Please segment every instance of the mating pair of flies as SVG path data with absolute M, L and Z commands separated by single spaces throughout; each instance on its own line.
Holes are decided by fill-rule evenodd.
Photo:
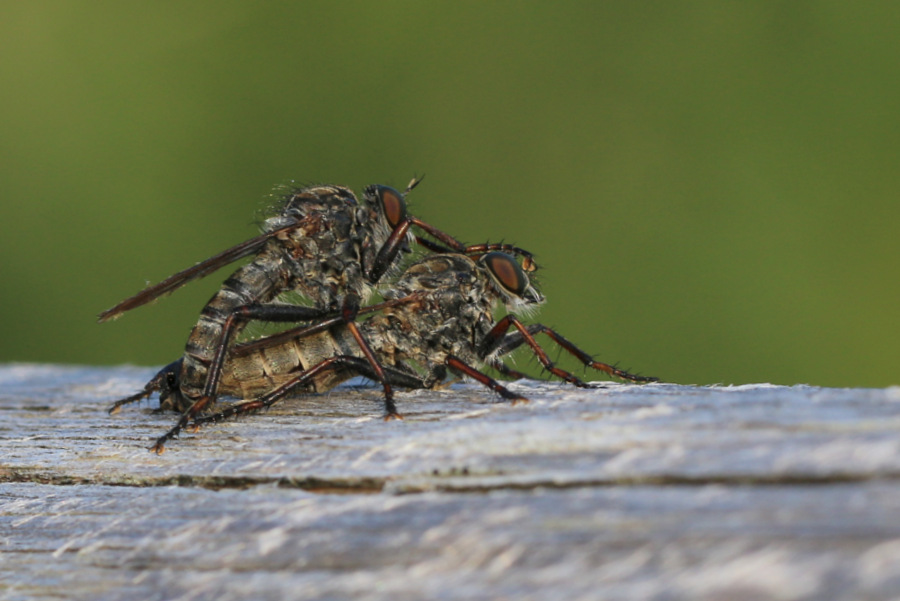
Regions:
M 401 417 L 394 402 L 393 386 L 412 389 L 436 388 L 452 374 L 471 377 L 511 402 L 526 400 L 477 368 L 486 365 L 511 378 L 526 376 L 505 366 L 501 357 L 526 344 L 548 372 L 578 387 L 590 386 L 576 376 L 555 366 L 534 336 L 543 333 L 587 366 L 632 383 L 654 381 L 593 360 L 589 355 L 543 324 L 524 325 L 515 312 L 528 312 L 545 300 L 528 279 L 536 267 L 530 252 L 508 244 L 483 244 L 468 246 L 408 213 L 405 197 L 420 181 L 414 179 L 403 193 L 386 185 L 367 186 L 361 203 L 347 187 L 329 185 L 311 186 L 289 192 L 273 216 L 263 222 L 263 233 L 153 285 L 99 315 L 99 322 L 113 319 L 239 259 L 253 255 L 254 259 L 234 272 L 207 303 L 189 337 L 182 357 L 159 371 L 138 393 L 115 402 L 110 412 L 159 392 L 160 409 L 180 412 L 176 425 L 157 439 L 151 450 L 161 453 L 167 441 L 186 429 L 268 407 L 286 396 L 299 392 L 324 392 L 357 375 L 379 382 L 383 390 L 385 419 Z M 251 321 L 301 324 L 295 328 L 249 342 L 236 343 L 239 332 Z M 402 257 L 414 244 L 427 252 L 400 273 Z M 245 399 L 217 412 L 212 409 L 221 394 Z M 310 307 L 277 300 L 284 293 L 297 293 L 309 301 Z M 385 301 L 364 305 L 376 290 Z M 508 313 L 497 321 L 494 314 L 501 304 Z

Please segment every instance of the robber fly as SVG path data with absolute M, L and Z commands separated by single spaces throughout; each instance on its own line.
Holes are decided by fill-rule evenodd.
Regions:
M 390 383 L 405 388 L 433 388 L 443 383 L 451 372 L 472 378 L 499 394 L 502 399 L 513 402 L 527 400 L 477 368 L 486 365 L 515 378 L 524 375 L 505 366 L 500 358 L 524 344 L 530 348 L 546 371 L 578 387 L 591 387 L 576 376 L 555 366 L 534 336 L 543 333 L 586 366 L 637 384 L 656 381 L 598 362 L 554 330 L 541 324 L 524 325 L 513 311 L 529 312 L 544 300 L 514 257 L 494 250 L 475 258 L 458 253 L 430 255 L 411 265 L 385 294 L 386 302 L 362 308 L 358 314 L 375 313 L 359 326 Z M 237 403 L 215 414 L 194 417 L 189 424 L 195 426 L 262 409 L 295 392 L 323 392 L 356 375 L 376 379 L 371 362 L 361 355 L 342 315 L 234 347 L 225 365 L 216 393 L 252 400 Z M 178 434 L 181 428 L 175 428 L 159 439 L 153 448 L 160 452 L 167 440 Z M 501 303 L 508 311 L 505 317 L 495 321 L 493 313 Z
M 207 303 L 189 337 L 182 357 L 164 368 L 140 391 L 115 406 L 142 399 L 157 389 L 161 391 L 160 408 L 176 410 L 192 417 L 207 408 L 218 383 L 207 374 L 220 372 L 235 337 L 249 321 L 292 322 L 315 320 L 340 312 L 351 317 L 362 302 L 367 300 L 385 273 L 395 266 L 402 251 L 408 251 L 411 239 L 430 251 L 453 251 L 465 254 L 507 249 L 523 257 L 526 266 L 533 267 L 530 253 L 505 244 L 466 246 L 445 233 L 407 213 L 405 197 L 421 180 L 414 179 L 403 193 L 388 186 L 372 185 L 365 188 L 362 204 L 349 188 L 333 185 L 318 185 L 293 190 L 286 196 L 276 215 L 263 222 L 263 233 L 153 285 L 100 314 L 99 321 L 104 322 L 180 288 L 189 281 L 201 278 L 240 258 L 256 254 L 253 260 L 233 273 Z M 390 385 L 356 328 L 352 318 L 346 320 L 384 389 L 387 413 L 395 414 Z M 312 302 L 313 307 L 271 302 L 284 292 L 295 292 Z M 412 225 L 426 233 L 438 242 L 411 233 Z M 162 386 L 162 382 L 177 381 L 178 387 Z

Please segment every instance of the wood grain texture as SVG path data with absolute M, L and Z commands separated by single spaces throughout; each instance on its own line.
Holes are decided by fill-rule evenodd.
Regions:
M 642 386 L 611 384 L 589 392 L 554 383 L 512 383 L 531 402 L 508 407 L 478 385 L 457 385 L 446 391 L 398 394 L 405 421 L 382 422 L 378 388 L 350 387 L 285 402 L 267 413 L 211 426 L 171 442 L 161 457 L 146 450 L 175 418 L 149 413 L 149 403 L 111 417 L 104 411 L 110 402 L 135 390 L 154 373 L 148 369 L 9 365 L 0 367 L 0 445 L 0 599 L 340 599 L 894 599 L 900 589 L 900 389 L 860 390 L 760 385 L 720 388 L 657 384 Z

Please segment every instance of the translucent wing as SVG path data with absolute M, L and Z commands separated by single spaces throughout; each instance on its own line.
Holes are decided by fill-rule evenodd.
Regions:
M 296 228 L 297 224 L 293 224 L 265 233 L 246 241 L 176 274 L 155 285 L 146 288 L 135 295 L 124 300 L 115 306 L 99 314 L 98 319 L 101 323 L 118 317 L 125 312 L 144 305 L 179 288 L 189 282 L 203 277 L 234 261 L 257 252 L 269 239 Z

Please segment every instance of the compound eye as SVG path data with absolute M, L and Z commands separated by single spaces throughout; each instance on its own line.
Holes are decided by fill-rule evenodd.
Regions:
M 393 227 L 395 227 L 405 220 L 407 216 L 405 199 L 401 193 L 394 189 L 386 186 L 379 186 L 378 190 L 378 194 L 384 214 L 389 224 Z
M 482 258 L 483 263 L 487 266 L 496 281 L 507 290 L 517 296 L 522 297 L 525 293 L 529 286 L 529 281 L 524 272 L 513 257 L 502 252 L 495 251 L 485 254 Z

